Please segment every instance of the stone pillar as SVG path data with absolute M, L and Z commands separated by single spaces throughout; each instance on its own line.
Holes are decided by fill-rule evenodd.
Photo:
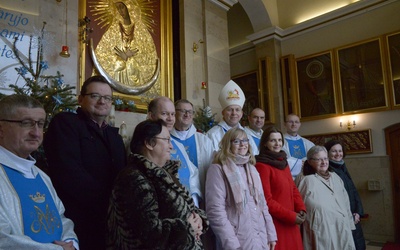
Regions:
M 203 98 L 207 106 L 211 106 L 213 113 L 217 113 L 220 118 L 221 108 L 218 99 L 219 92 L 225 84 L 229 81 L 230 77 L 229 47 L 227 18 L 227 8 L 223 8 L 215 3 L 205 0 L 192 0 L 180 2 L 183 6 L 183 18 L 181 15 L 181 22 L 184 27 L 181 27 L 184 46 L 181 51 L 182 69 L 183 97 L 191 101 L 196 107 L 203 107 Z M 202 90 L 201 86 L 201 82 L 206 82 L 207 88 Z M 194 52 L 194 42 L 197 46 L 197 50 Z

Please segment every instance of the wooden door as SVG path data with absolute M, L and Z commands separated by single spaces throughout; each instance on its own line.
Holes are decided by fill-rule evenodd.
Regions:
M 391 168 L 393 195 L 394 210 L 395 222 L 395 238 L 396 242 L 400 242 L 400 123 L 398 123 L 386 128 L 385 130 L 386 146 L 387 155 L 389 155 L 391 160 Z

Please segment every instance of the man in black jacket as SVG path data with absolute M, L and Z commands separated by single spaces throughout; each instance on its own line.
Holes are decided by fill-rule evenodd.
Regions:
M 112 104 L 112 89 L 104 78 L 100 76 L 94 76 L 89 78 L 84 82 L 78 100 L 81 107 L 77 109 L 77 113 L 66 112 L 57 114 L 51 121 L 43 143 L 49 166 L 49 174 L 59 195 L 65 206 L 66 210 L 65 214 L 75 222 L 75 231 L 78 236 L 81 250 L 90 249 L 105 249 L 105 224 L 110 192 L 116 175 L 126 164 L 126 154 L 122 138 L 118 133 L 118 129 L 107 125 L 106 118 L 110 112 Z

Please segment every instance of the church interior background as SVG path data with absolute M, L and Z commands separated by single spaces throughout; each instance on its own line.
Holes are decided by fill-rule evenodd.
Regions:
M 240 79 L 252 89 L 256 99 L 254 104 L 263 107 L 267 114 L 267 122 L 283 129 L 284 116 L 289 112 L 303 113 L 301 135 L 321 135 L 346 133 L 348 121 L 351 131 L 369 130 L 370 136 L 370 150 L 349 155 L 346 160 L 350 172 L 363 201 L 365 211 L 369 216 L 361 222 L 366 239 L 377 242 L 400 240 L 400 208 L 396 200 L 399 194 L 397 170 L 392 166 L 384 130 L 400 122 L 399 80 L 400 68 L 400 0 L 302 0 L 159 0 L 153 2 L 157 7 L 153 14 L 157 16 L 153 32 L 141 36 L 143 42 L 129 48 L 131 53 L 139 53 L 141 57 L 134 66 L 125 68 L 113 77 L 123 81 L 150 81 L 151 77 L 157 76 L 150 90 L 137 97 L 117 92 L 115 94 L 133 99 L 139 108 L 139 112 L 115 112 L 115 126 L 126 123 L 129 137 L 137 123 L 145 119 L 146 101 L 157 95 L 167 95 L 173 99 L 186 98 L 199 108 L 209 105 L 219 120 L 221 111 L 218 101 L 218 95 L 225 83 L 232 79 Z M 43 54 L 49 67 L 45 73 L 50 75 L 60 71 L 64 76 L 64 83 L 76 87 L 77 91 L 88 73 L 84 70 L 90 49 L 88 39 L 98 37 L 99 28 L 95 22 L 85 22 L 87 7 L 91 1 L 67 0 L 2 0 L 0 4 L 0 89 L 2 93 L 10 94 L 9 84 L 22 84 L 14 68 L 18 66 L 12 51 L 13 37 L 19 35 L 18 45 L 21 51 L 27 51 L 30 35 L 38 35 L 42 22 L 46 22 L 46 31 L 50 34 Z M 124 0 L 131 16 L 146 0 Z M 305 103 L 306 90 L 314 92 L 319 108 L 314 110 L 313 104 Z M 133 36 L 132 25 L 126 20 L 124 41 L 129 43 Z M 355 54 L 363 61 L 359 64 L 350 60 L 342 60 L 347 51 L 349 55 Z M 121 66 L 123 61 L 113 61 L 104 55 L 99 61 L 106 68 L 109 60 Z M 60 56 L 61 46 L 68 46 L 69 57 Z M 359 75 L 348 69 L 353 62 L 361 70 Z M 351 84 L 344 85 L 344 73 L 350 74 Z M 375 89 L 369 86 L 368 77 L 378 83 Z M 360 92 L 364 93 L 365 105 L 357 99 Z M 138 22 L 135 33 L 146 30 Z M 157 57 L 160 63 L 160 70 L 157 74 Z M 379 187 L 371 188 L 370 183 L 377 183 Z M 112 4 L 112 0 L 96 2 Z M 366 89 L 375 93 L 362 92 Z M 300 71 L 302 64 L 305 71 Z M 146 45 L 150 41 L 153 45 Z

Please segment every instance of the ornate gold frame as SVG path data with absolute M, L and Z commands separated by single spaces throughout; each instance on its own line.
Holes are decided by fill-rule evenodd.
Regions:
M 298 99 L 298 88 L 297 90 L 298 85 L 296 79 L 296 68 L 294 55 L 290 54 L 281 58 L 281 73 L 282 81 L 283 101 L 285 118 L 289 114 L 293 113 L 295 114 L 299 114 Z
M 384 50 L 384 46 L 381 38 L 378 37 L 341 47 L 335 50 L 338 85 L 338 92 L 340 97 L 341 111 L 342 114 L 348 114 L 358 112 L 363 112 L 387 110 L 390 108 L 389 105 L 387 77 Z M 377 89 L 372 89 L 369 87 L 372 83 L 378 86 L 382 85 L 382 92 L 383 96 L 380 95 Z M 347 82 L 347 90 L 344 86 L 344 78 L 351 79 L 355 78 L 352 83 Z M 360 95 L 365 92 L 364 101 L 358 100 L 354 97 Z M 382 82 L 377 82 L 373 73 L 380 74 Z M 377 104 L 382 97 L 384 104 L 382 105 Z M 359 106 L 351 109 L 350 105 Z M 353 72 L 358 69 L 359 73 Z M 377 54 L 376 58 L 372 57 Z M 370 80 L 366 77 L 370 76 Z M 361 105 L 365 102 L 364 106 Z
M 161 64 L 160 77 L 160 81 L 161 87 L 159 95 L 162 96 L 166 96 L 173 99 L 173 54 L 172 21 L 172 0 L 157 0 L 160 5 L 160 9 L 159 13 L 160 17 L 160 39 L 161 55 L 159 55 Z M 146 97 L 145 95 L 135 96 L 123 94 L 116 91 L 114 91 L 114 96 L 117 96 L 134 101 L 138 112 L 145 113 L 147 112 L 147 106 L 149 101 L 151 101 L 151 97 Z M 79 63 L 79 82 L 81 87 L 85 79 L 85 63 L 88 58 L 87 47 L 85 43 L 81 42 L 80 44 Z M 79 0 L 79 20 L 83 20 L 86 15 L 87 0 Z
M 336 94 L 335 83 L 333 58 L 333 54 L 331 50 L 296 59 L 297 91 L 297 98 L 299 109 L 299 114 L 303 121 L 310 120 L 317 118 L 326 118 L 336 116 L 338 109 Z
M 264 110 L 265 114 L 265 124 L 275 124 L 275 116 L 273 112 L 274 108 L 273 94 L 271 85 L 272 83 L 271 60 L 270 56 L 259 60 L 259 83 L 258 85 L 259 91 L 260 107 Z
M 392 34 L 387 35 L 385 41 L 386 41 L 385 45 L 388 46 L 386 50 L 388 54 L 387 56 L 388 60 L 387 65 L 388 70 L 387 74 L 389 79 L 388 80 L 389 85 L 390 99 L 392 107 L 398 109 L 400 108 L 400 77 L 399 79 L 400 65 L 399 63 L 400 59 L 400 50 L 398 41 L 400 40 L 400 31 Z
M 358 154 L 373 153 L 372 148 L 371 129 L 365 129 L 367 130 L 354 131 L 350 131 L 334 133 L 330 133 L 313 135 L 309 135 L 303 136 L 311 141 L 316 145 L 323 145 L 327 142 L 333 139 L 338 140 L 342 142 L 346 148 L 346 154 Z

